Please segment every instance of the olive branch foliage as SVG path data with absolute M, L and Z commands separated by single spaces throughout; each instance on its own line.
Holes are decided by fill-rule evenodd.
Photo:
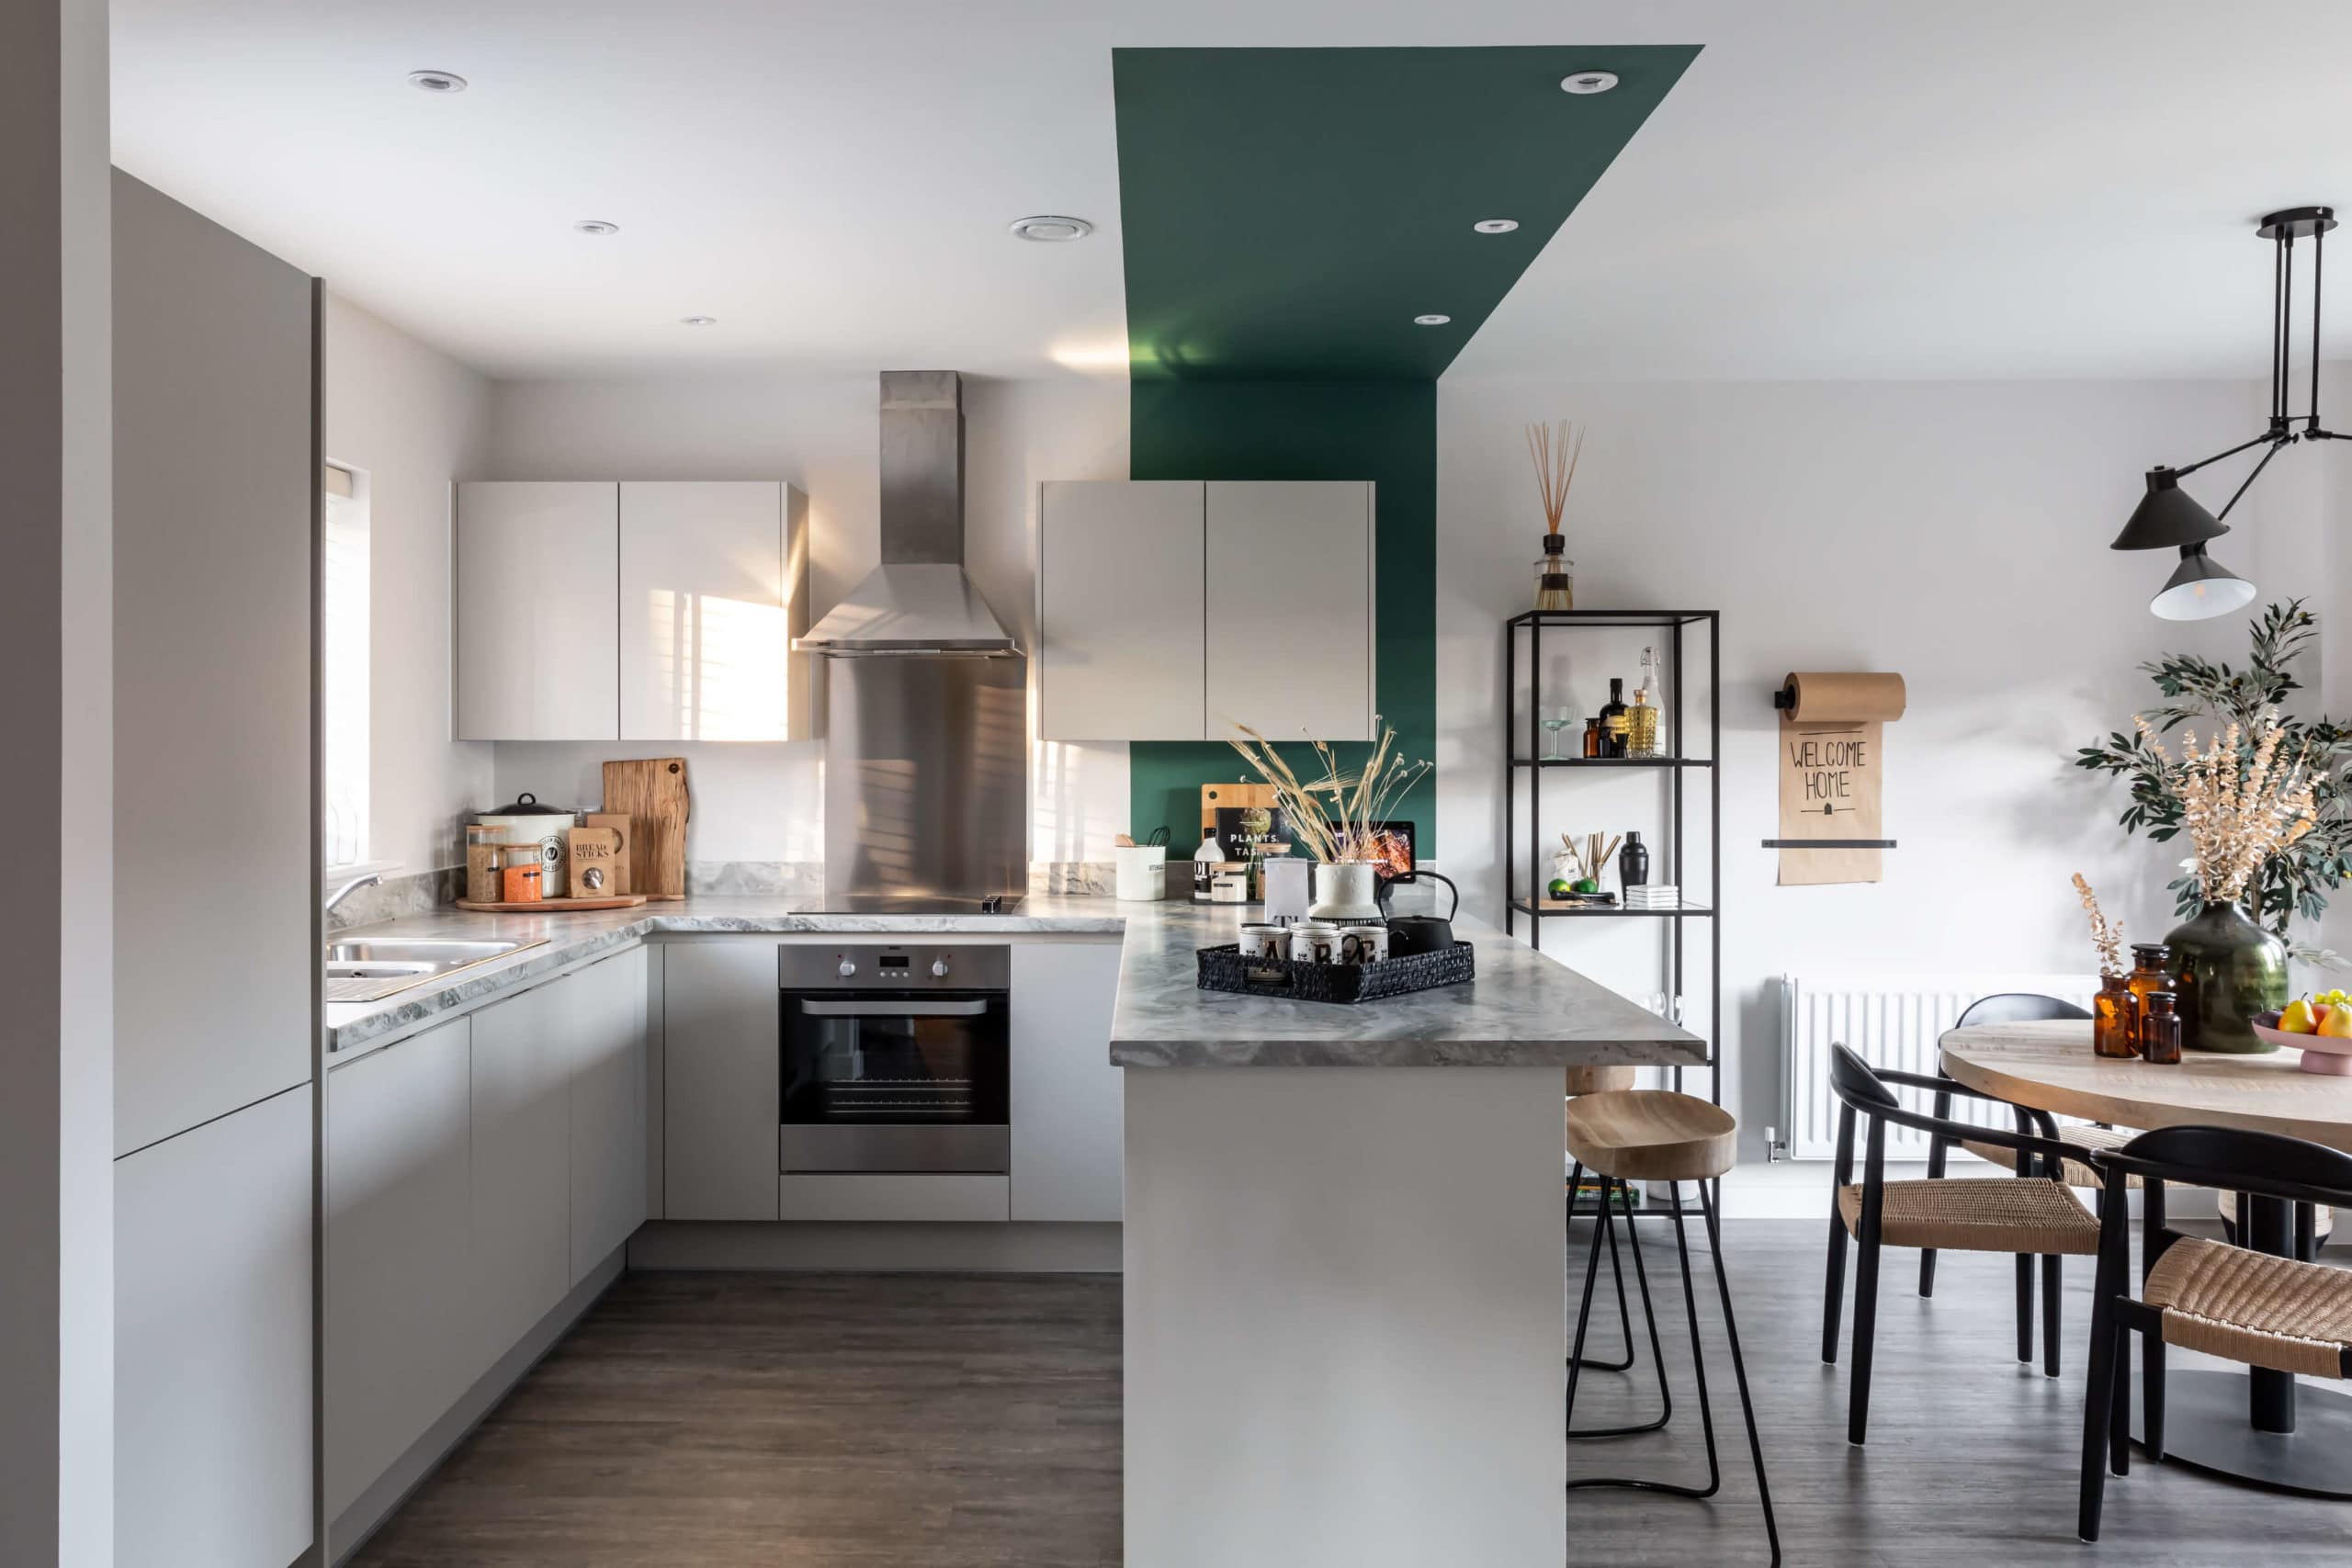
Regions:
M 2313 829 L 2267 859 L 2247 890 L 2248 913 L 2285 941 L 2293 917 L 2319 919 L 2331 894 L 2352 869 L 2352 800 L 2342 773 L 2352 730 L 2326 717 L 2304 720 L 2287 712 L 2286 697 L 2302 687 L 2288 667 L 2317 637 L 2317 618 L 2298 600 L 2268 605 L 2252 625 L 2248 664 L 2242 668 L 2192 655 L 2171 655 L 2143 664 L 2163 700 L 2139 716 L 2157 737 L 2194 721 L 2237 728 L 2242 767 L 2251 765 L 2264 715 L 2276 711 L 2281 759 L 2301 757 L 2313 784 L 2316 809 Z M 2075 766 L 2123 778 L 2130 784 L 2130 801 L 2119 818 L 2121 827 L 2163 843 L 2183 829 L 2184 803 L 2162 758 L 2143 733 L 2120 730 L 2075 752 Z M 2203 907 L 2197 871 L 2191 865 L 2169 884 L 2181 916 L 2192 916 Z M 2294 956 L 2314 962 L 2343 961 L 2290 942 Z

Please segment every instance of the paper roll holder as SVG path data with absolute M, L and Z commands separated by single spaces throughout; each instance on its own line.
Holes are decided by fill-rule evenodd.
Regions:
M 1766 850 L 1802 849 L 1832 850 L 1891 850 L 1897 847 L 1897 840 L 1795 840 L 1764 839 L 1760 846 Z M 1777 711 L 1793 710 L 1797 701 L 1795 684 L 1791 681 L 1777 688 L 1772 694 L 1772 705 Z

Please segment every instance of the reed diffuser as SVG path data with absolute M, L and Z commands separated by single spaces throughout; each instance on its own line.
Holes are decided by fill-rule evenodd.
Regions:
M 2086 879 L 2077 872 L 2071 879 L 2088 919 L 2092 938 L 2098 955 L 2101 985 L 2093 1007 L 2093 1044 L 2095 1055 L 2114 1060 L 2136 1055 L 2135 1042 L 2138 1032 L 2137 998 L 2128 985 L 2129 974 L 2123 960 L 2120 931 L 2106 919 Z
M 1585 432 L 1562 420 L 1556 426 L 1534 423 L 1525 427 L 1528 447 L 1537 473 L 1540 501 L 1547 522 L 1541 558 L 1534 563 L 1537 581 L 1536 611 L 1573 610 L 1573 562 L 1564 558 L 1565 539 L 1560 527 L 1566 502 L 1580 456 Z

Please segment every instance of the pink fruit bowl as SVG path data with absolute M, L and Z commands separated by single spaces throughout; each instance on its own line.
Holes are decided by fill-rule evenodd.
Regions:
M 2276 1027 L 2280 1014 L 2274 1010 L 2257 1015 L 2249 1021 L 2257 1037 L 2274 1044 L 2296 1049 L 2301 1053 L 2300 1066 L 2303 1072 L 2332 1076 L 2352 1076 L 2352 1039 L 2282 1032 Z

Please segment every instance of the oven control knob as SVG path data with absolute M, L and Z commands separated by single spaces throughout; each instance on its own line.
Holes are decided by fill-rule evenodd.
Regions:
M 943 956 L 934 959 L 931 966 L 931 974 L 935 978 L 945 978 L 949 973 L 949 964 L 947 959 Z
M 855 975 L 857 967 L 854 960 L 842 958 L 838 964 L 838 975 L 843 978 L 849 978 Z

